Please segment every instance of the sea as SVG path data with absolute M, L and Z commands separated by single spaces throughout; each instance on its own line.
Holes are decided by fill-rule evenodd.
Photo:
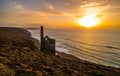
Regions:
M 74 30 L 70 29 L 50 29 L 46 28 L 44 31 L 45 35 L 50 36 L 48 37 L 52 38 L 56 40 L 56 51 L 61 52 L 68 54 L 74 55 L 75 56 L 83 60 L 84 60 L 98 64 L 108 66 L 119 68 L 120 68 L 120 30 L 112 29 L 113 30 L 107 29 L 91 30 L 87 30 L 79 29 L 75 30 L 74 28 Z M 40 29 L 29 29 L 30 33 L 31 31 L 32 37 L 33 37 L 39 40 L 40 40 Z

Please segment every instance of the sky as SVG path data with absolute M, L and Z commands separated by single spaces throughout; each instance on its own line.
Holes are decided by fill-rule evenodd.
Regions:
M 96 16 L 100 21 L 97 27 L 95 28 L 120 28 L 120 0 L 0 0 L 0 26 L 11 26 L 28 27 L 38 27 L 41 25 L 43 25 L 47 27 L 62 28 L 80 28 L 82 27 L 77 21 L 81 18 L 87 15 L 88 14 L 96 14 Z

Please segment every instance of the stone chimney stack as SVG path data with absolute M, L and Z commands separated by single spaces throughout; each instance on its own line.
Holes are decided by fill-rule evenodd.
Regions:
M 44 48 L 44 34 L 43 27 L 42 25 L 40 30 L 41 36 L 41 40 L 40 38 L 41 42 L 41 49 L 43 52 Z

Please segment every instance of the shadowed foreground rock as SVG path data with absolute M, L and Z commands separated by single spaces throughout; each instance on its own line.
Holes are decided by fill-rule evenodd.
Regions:
M 120 76 L 120 69 L 119 69 L 108 67 L 103 66 L 88 62 L 78 59 L 70 55 L 67 55 L 62 53 L 58 53 L 58 56 L 53 56 L 49 54 L 45 54 L 40 51 L 39 46 L 39 41 L 31 37 L 31 34 L 27 31 L 23 29 L 15 28 L 7 28 L 3 27 L 5 28 L 0 28 L 0 76 Z

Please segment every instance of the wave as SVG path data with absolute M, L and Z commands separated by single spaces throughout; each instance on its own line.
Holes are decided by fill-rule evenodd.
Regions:
M 80 53 L 84 56 L 92 57 L 93 60 L 93 58 L 98 60 L 101 61 L 106 62 L 111 64 L 120 65 L 120 64 L 117 60 L 115 61 L 114 59 L 114 63 L 112 60 L 111 62 L 112 58 L 111 60 L 109 59 L 104 59 L 107 57 L 103 57 L 102 55 L 102 57 L 98 55 L 95 55 L 95 53 L 88 51 L 87 52 L 89 53 L 85 53 L 85 49 L 84 51 L 81 47 L 81 49 L 76 47 L 74 47 L 65 43 L 61 43 L 63 44 L 70 47 L 70 48 L 74 48 L 71 50 L 75 51 L 71 53 L 77 52 L 75 53 L 79 52 L 75 50 L 80 50 Z M 98 52 L 99 54 L 99 51 L 95 51 Z
M 100 53 L 100 52 L 103 53 L 108 53 L 106 54 L 110 53 L 109 54 L 119 55 L 119 53 L 117 53 L 106 51 L 108 52 L 104 51 L 98 50 L 85 47 L 82 46 L 78 48 L 68 44 L 64 43 L 61 43 L 71 48 L 72 48 L 77 50 L 86 51 L 81 49 L 84 49 L 91 50 L 95 52 Z
M 58 37 L 65 40 L 68 40 L 81 44 L 93 46 L 103 47 L 107 48 L 116 49 L 120 50 L 120 48 L 107 45 L 105 46 L 92 44 L 83 42 L 78 41 L 71 39 L 63 37 Z
M 120 68 L 120 53 L 119 40 L 115 40 L 117 37 L 114 39 L 114 36 L 112 39 L 111 42 L 107 36 L 108 36 L 110 35 L 105 36 L 105 39 L 103 35 L 103 37 L 106 41 L 110 41 L 110 42 L 108 43 L 112 44 L 112 42 L 116 42 L 113 44 L 113 46 L 108 44 L 107 45 L 105 41 L 104 43 L 106 44 L 100 44 L 99 42 L 98 40 L 94 41 L 95 42 L 97 41 L 99 44 L 98 44 L 90 43 L 83 41 L 75 40 L 79 37 L 84 35 L 83 34 L 79 34 L 79 33 L 78 31 L 75 35 L 75 33 L 71 33 L 68 31 L 63 32 L 61 31 L 55 30 L 57 31 L 48 32 L 50 31 L 44 32 L 49 35 L 50 35 L 51 38 L 53 36 L 56 40 L 56 51 L 63 52 L 69 54 L 71 54 L 79 58 L 81 58 L 88 61 L 93 62 L 100 64 L 107 65 L 107 66 L 111 66 L 115 67 Z M 38 39 L 40 39 L 39 36 L 39 31 L 29 31 L 32 32 L 32 36 Z M 102 33 L 101 33 L 100 36 L 104 34 Z M 115 43 L 115 45 L 116 45 L 118 46 L 114 46 Z M 97 37 L 95 38 L 97 39 Z M 73 36 L 74 35 L 76 36 Z M 58 43 L 60 44 L 57 44 Z

